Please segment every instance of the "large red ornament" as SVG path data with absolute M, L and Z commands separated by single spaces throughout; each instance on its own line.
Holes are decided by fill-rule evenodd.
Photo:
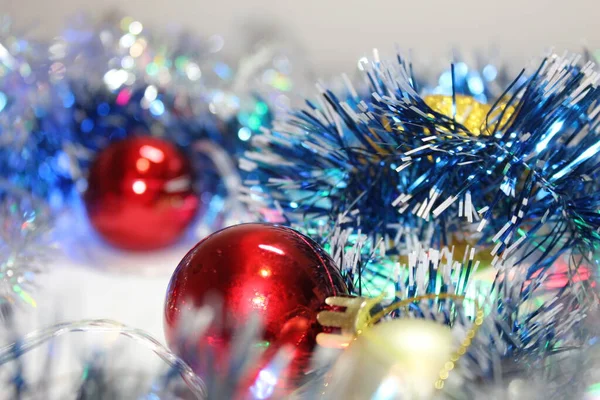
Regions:
M 173 347 L 178 320 L 184 311 L 204 304 L 207 295 L 218 294 L 223 302 L 224 319 L 229 321 L 229 326 L 241 326 L 252 313 L 258 313 L 262 318 L 264 329 L 263 339 L 269 344 L 268 355 L 285 344 L 294 346 L 295 354 L 288 376 L 299 377 L 308 364 L 309 357 L 316 343 L 316 335 L 322 330 L 316 319 L 316 315 L 322 308 L 327 297 L 346 294 L 347 288 L 334 262 L 314 241 L 292 229 L 277 225 L 253 223 L 234 226 L 222 230 L 206 238 L 196 245 L 182 260 L 172 276 L 168 289 L 165 307 L 165 332 L 168 341 Z M 225 329 L 209 332 L 208 341 L 218 353 L 228 348 L 231 331 Z
M 149 137 L 136 137 L 114 143 L 101 152 L 91 167 L 88 179 L 88 187 L 84 197 L 86 208 L 92 225 L 105 240 L 117 247 L 132 250 L 148 250 L 160 248 L 173 243 L 180 237 L 193 219 L 198 208 L 198 198 L 193 189 L 192 169 L 186 157 L 170 143 L 160 139 Z

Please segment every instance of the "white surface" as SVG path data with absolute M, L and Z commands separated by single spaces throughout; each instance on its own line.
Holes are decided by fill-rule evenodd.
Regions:
M 142 253 L 119 251 L 98 240 L 85 222 L 70 222 L 72 219 L 64 219 L 57 227 L 58 244 L 62 251 L 49 270 L 48 274 L 37 276 L 43 288 L 36 297 L 39 304 L 33 324 L 44 325 L 49 323 L 87 319 L 111 319 L 127 325 L 145 330 L 163 342 L 163 305 L 167 287 L 172 273 L 185 254 L 197 241 L 191 233 L 179 243 L 164 250 Z M 73 227 L 69 232 L 62 230 L 69 226 Z M 81 216 L 72 218 L 85 218 Z
M 148 0 L 0 0 L 3 11 L 14 15 L 19 26 L 29 26 L 39 34 L 49 35 L 57 33 L 67 17 L 79 9 L 97 14 L 106 10 L 119 9 L 144 23 L 166 25 L 179 24 L 205 35 L 222 33 L 230 50 L 245 37 L 241 34 L 243 25 L 260 21 L 274 22 L 299 41 L 307 49 L 309 58 L 327 72 L 352 72 L 358 56 L 368 54 L 374 46 L 387 53 L 392 52 L 396 43 L 405 49 L 414 49 L 419 56 L 445 56 L 450 47 L 487 49 L 490 45 L 498 45 L 505 57 L 521 61 L 537 56 L 553 45 L 561 51 L 565 49 L 579 50 L 584 43 L 595 49 L 600 47 L 600 36 L 596 33 L 600 4 L 597 0 L 507 0 L 499 1 L 463 0 L 427 0 L 423 1 L 391 0 L 373 0 L 368 2 L 356 0 L 254 0 L 250 1 L 230 0 L 172 0 L 168 1 Z
M 174 254 L 173 257 L 164 259 L 163 271 L 156 271 L 152 274 L 144 276 L 144 268 L 148 266 L 138 262 L 134 256 L 123 257 L 122 262 L 114 264 L 110 270 L 96 270 L 93 266 L 73 263 L 66 260 L 59 260 L 61 265 L 54 265 L 52 273 L 43 278 L 44 290 L 39 298 L 40 322 L 53 319 L 63 321 L 86 319 L 112 319 L 130 326 L 144 329 L 159 340 L 163 341 L 162 319 L 164 298 L 171 272 L 180 260 L 179 254 Z M 137 274 L 132 271 L 127 273 L 119 272 L 118 268 L 128 269 L 138 267 L 141 273 Z M 52 315 L 58 311 L 58 315 Z
M 144 331 L 165 345 L 163 330 L 163 305 L 167 286 L 172 272 L 191 244 L 180 245 L 168 250 L 146 255 L 122 254 L 106 248 L 94 240 L 90 241 L 85 240 L 81 243 L 86 249 L 87 261 L 79 254 L 77 259 L 64 256 L 58 257 L 53 264 L 48 266 L 49 273 L 37 275 L 37 279 L 40 289 L 33 293 L 38 307 L 23 305 L 16 314 L 17 331 L 23 334 L 45 329 L 55 324 L 93 319 L 109 319 Z M 82 372 L 81 367 L 91 359 L 97 359 L 98 349 L 110 367 L 131 379 L 137 377 L 146 379 L 166 370 L 168 365 L 154 354 L 148 344 L 112 332 L 100 331 L 84 333 L 72 331 L 62 333 L 54 340 L 44 342 L 24 357 L 27 375 L 33 383 L 47 374 L 45 361 L 51 348 L 55 356 L 51 365 L 51 375 L 57 379 L 53 388 L 57 392 L 48 399 L 63 399 Z M 9 332 L 1 331 L 0 346 L 15 340 Z M 7 373 L 15 364 L 10 363 L 0 366 L 0 372 Z M 8 394 L 0 391 L 0 400 L 7 398 Z
M 59 248 L 54 257 L 52 264 L 48 265 L 46 273 L 36 274 L 36 282 L 39 288 L 32 293 L 37 303 L 37 307 L 22 306 L 17 315 L 19 328 L 23 333 L 58 323 L 88 319 L 110 319 L 148 332 L 155 338 L 164 343 L 163 328 L 163 308 L 166 291 L 171 275 L 182 258 L 197 241 L 200 234 L 193 229 L 178 243 L 166 249 L 144 253 L 120 251 L 101 241 L 90 227 L 82 211 L 76 206 L 72 212 L 59 218 L 53 231 L 53 242 Z

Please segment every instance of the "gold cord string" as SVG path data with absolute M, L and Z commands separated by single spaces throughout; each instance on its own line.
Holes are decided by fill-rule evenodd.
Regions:
M 467 333 L 459 348 L 452 354 L 450 359 L 444 366 L 440 372 L 439 376 L 434 385 L 437 390 L 443 389 L 445 380 L 449 377 L 449 373 L 453 370 L 457 362 L 467 351 L 471 344 L 474 337 L 483 323 L 484 315 L 483 309 L 476 304 L 476 316 L 473 324 L 471 328 Z
M 439 374 L 439 377 L 434 384 L 435 388 L 439 390 L 443 388 L 445 380 L 449 377 L 450 372 L 454 369 L 459 359 L 465 354 L 472 343 L 472 340 L 482 325 L 484 318 L 484 312 L 475 299 L 475 317 L 474 322 L 471 328 L 467 333 L 457 350 L 452 353 L 449 361 L 445 363 Z M 361 318 L 358 316 L 359 320 L 357 323 L 357 335 L 362 334 L 364 329 L 373 325 L 380 321 L 383 317 L 391 312 L 411 305 L 412 303 L 424 300 L 442 299 L 463 300 L 467 298 L 461 295 L 447 294 L 430 294 L 418 296 L 396 302 L 386 307 L 374 315 Z M 365 322 L 359 326 L 361 320 Z M 370 310 L 365 310 L 362 312 L 367 312 Z

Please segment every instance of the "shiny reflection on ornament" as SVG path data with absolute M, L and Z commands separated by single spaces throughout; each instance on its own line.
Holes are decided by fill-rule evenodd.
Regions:
M 118 70 L 114 69 L 110 69 L 104 76 L 104 81 L 107 86 L 110 90 L 116 90 L 124 84 L 126 83 L 129 77 L 127 71 L 120 69 Z
M 119 42 L 120 46 L 124 48 L 130 48 L 135 42 L 135 36 L 130 34 L 125 34 L 127 35 L 122 36 Z
M 159 116 L 163 114 L 165 110 L 165 106 L 164 106 L 163 102 L 157 99 L 150 103 L 150 112 L 155 116 Z
M 0 111 L 2 111 L 5 107 L 8 101 L 7 100 L 7 96 L 2 92 L 0 92 Z M 1 73 L 0 75 L 1 77 Z
M 147 188 L 147 187 L 146 183 L 140 180 L 137 180 L 133 183 L 132 188 L 134 193 L 138 194 L 142 194 L 146 192 Z
M 367 57 L 363 57 L 359 59 L 357 63 L 357 66 L 359 70 L 363 71 L 365 70 L 365 66 L 368 65 L 368 61 Z
M 585 400 L 599 400 L 600 398 L 600 383 L 596 383 L 589 386 L 588 387 L 585 394 L 584 399 Z
M 134 67 L 135 63 L 134 59 L 128 55 L 121 60 L 121 66 L 125 69 L 130 69 Z
M 469 75 L 467 79 L 467 85 L 469 89 L 474 95 L 478 95 L 483 94 L 483 93 L 485 89 L 483 81 L 477 74 L 474 73 Z
M 128 29 L 130 34 L 131 33 L 133 35 L 137 35 L 141 33 L 143 29 L 143 26 L 141 22 L 137 21 L 134 21 L 130 23 Z
M 136 41 L 131 47 L 129 52 L 130 56 L 136 58 L 142 55 L 142 54 L 144 50 L 144 46 L 140 41 Z
M 251 130 L 246 127 L 243 127 L 239 129 L 238 134 L 238 138 L 242 141 L 247 141 L 251 138 L 252 134 Z
M 390 375 L 384 379 L 373 396 L 371 400 L 391 400 L 396 399 L 399 394 L 400 383 L 398 378 L 394 375 Z
M 267 300 L 265 296 L 258 292 L 256 292 L 254 298 L 252 298 L 252 308 L 257 309 L 263 310 L 263 311 L 267 309 Z
M 459 62 L 455 64 L 455 74 L 459 77 L 463 77 L 467 75 L 468 71 L 468 67 L 466 63 L 462 62 Z
M 190 80 L 195 81 L 199 80 L 201 78 L 202 74 L 200 69 L 198 65 L 194 63 L 190 63 L 185 67 L 186 74 Z
M 155 147 L 149 145 L 145 145 L 140 148 L 139 152 L 141 156 L 155 163 L 161 163 L 164 159 L 164 155 L 163 151 Z
M 122 89 L 117 96 L 116 101 L 117 105 L 122 106 L 126 105 L 129 101 L 131 97 L 131 91 L 127 89 Z
M 445 71 L 445 72 L 441 74 L 438 80 L 438 84 L 443 93 L 447 92 L 447 91 L 452 89 L 452 75 L 450 71 Z
M 278 381 L 277 376 L 273 372 L 266 368 L 260 371 L 254 385 L 249 389 L 255 399 L 260 399 L 260 400 L 269 398 L 273 393 Z
M 280 255 L 285 255 L 285 252 L 282 250 L 276 247 L 269 245 L 263 244 L 259 244 L 258 247 L 264 250 L 276 253 Z
M 148 171 L 148 170 L 150 166 L 150 162 L 145 158 L 141 158 L 136 161 L 136 169 L 140 172 L 142 173 Z
M 271 275 L 271 271 L 270 270 L 266 268 L 262 268 L 259 272 L 262 277 L 266 278 L 270 276 Z
M 489 65 L 489 64 L 484 67 L 482 72 L 484 77 L 487 81 L 493 81 L 497 76 L 498 72 L 496 68 L 492 65 Z
M 149 102 L 153 101 L 157 98 L 158 92 L 156 87 L 152 85 L 149 85 L 144 92 L 144 96 Z
M 175 193 L 179 192 L 184 191 L 191 185 L 191 181 L 190 176 L 186 175 L 181 177 L 167 181 L 163 190 L 168 193 Z
M 600 151 L 600 142 L 597 142 L 586 150 L 551 178 L 550 181 L 552 183 L 559 179 L 560 179 L 581 163 L 585 161 L 591 157 L 599 151 Z
M 564 124 L 564 121 L 557 121 L 552 124 L 552 125 L 546 137 L 536 145 L 536 152 L 540 152 L 544 150 L 552 139 L 562 128 Z
M 214 67 L 214 71 L 221 79 L 226 80 L 230 78 L 232 74 L 232 71 L 230 67 L 226 64 L 222 62 L 217 62 Z

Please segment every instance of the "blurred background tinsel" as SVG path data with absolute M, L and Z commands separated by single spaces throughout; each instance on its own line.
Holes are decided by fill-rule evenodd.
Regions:
M 9 15 L 0 17 L 0 380 L 0 398 L 147 399 L 422 399 L 595 398 L 600 396 L 597 287 L 600 237 L 600 76 L 593 48 L 561 54 L 552 51 L 530 55 L 528 63 L 515 65 L 498 50 L 456 51 L 442 60 L 418 60 L 399 50 L 392 56 L 356 57 L 357 62 L 342 75 L 321 67 L 286 30 L 263 23 L 244 24 L 234 52 L 219 34 L 204 37 L 174 24 L 148 24 L 114 11 L 101 17 L 79 14 L 66 21 L 59 36 L 38 38 L 15 26 Z M 160 322 L 161 334 L 112 320 L 124 309 Z M 100 313 L 71 312 L 88 301 L 102 305 Z M 142 290 L 144 279 L 156 279 L 159 295 Z M 76 298 L 61 282 L 66 277 L 83 292 Z M 112 297 L 118 284 L 125 288 L 120 298 Z

